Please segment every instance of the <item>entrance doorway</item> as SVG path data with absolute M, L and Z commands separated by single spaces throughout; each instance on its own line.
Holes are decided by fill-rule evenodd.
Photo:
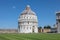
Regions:
M 33 25 L 32 30 L 33 34 L 34 33 L 34 29 L 35 27 Z

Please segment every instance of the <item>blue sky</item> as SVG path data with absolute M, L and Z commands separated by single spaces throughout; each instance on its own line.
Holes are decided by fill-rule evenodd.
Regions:
M 13 28 L 11 29 L 19 27 L 18 26 L 18 18 L 22 11 L 25 9 L 26 5 L 30 5 L 31 9 L 35 12 L 38 18 L 39 23 L 38 21 L 39 26 L 43 26 L 42 27 L 46 25 L 49 25 L 54 26 L 52 25 L 56 23 L 56 15 L 55 15 L 57 11 L 60 11 L 60 0 L 0 0 L 0 28 L 4 28 L 2 29 L 7 28 L 5 29 L 10 28 L 8 29 Z

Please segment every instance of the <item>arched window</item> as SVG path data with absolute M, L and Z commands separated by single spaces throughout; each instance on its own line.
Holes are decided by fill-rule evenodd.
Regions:
M 33 32 L 34 32 L 35 26 L 33 26 L 32 31 Z
M 31 27 L 30 28 L 31 30 Z
M 28 27 L 27 28 L 28 30 Z
M 29 25 L 29 20 L 28 23 Z
M 25 18 L 25 17 L 24 16 L 24 18 Z
M 27 18 L 28 20 L 28 17 Z
M 30 16 L 30 18 L 31 18 L 31 17 Z

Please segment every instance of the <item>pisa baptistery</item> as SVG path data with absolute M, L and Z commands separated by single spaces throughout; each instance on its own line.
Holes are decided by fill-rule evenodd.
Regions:
M 21 14 L 18 19 L 18 32 L 21 33 L 38 33 L 38 22 L 37 17 L 35 13 L 35 12 L 32 11 L 29 5 L 28 4 L 23 12 L 21 12 Z

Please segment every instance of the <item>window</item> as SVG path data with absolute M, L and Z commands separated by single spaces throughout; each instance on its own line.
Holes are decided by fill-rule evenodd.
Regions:
M 18 29 L 20 29 L 20 26 L 18 26 Z
M 28 23 L 29 25 L 29 20 Z
M 60 19 L 59 22 L 60 24 Z
M 59 19 L 59 16 L 58 17 Z
M 28 20 L 28 17 L 27 18 Z
M 28 27 L 27 28 L 28 30 Z
M 31 18 L 31 17 L 30 16 L 30 18 Z
M 31 27 L 30 28 L 31 30 Z
M 25 18 L 25 17 L 24 16 L 24 18 Z

